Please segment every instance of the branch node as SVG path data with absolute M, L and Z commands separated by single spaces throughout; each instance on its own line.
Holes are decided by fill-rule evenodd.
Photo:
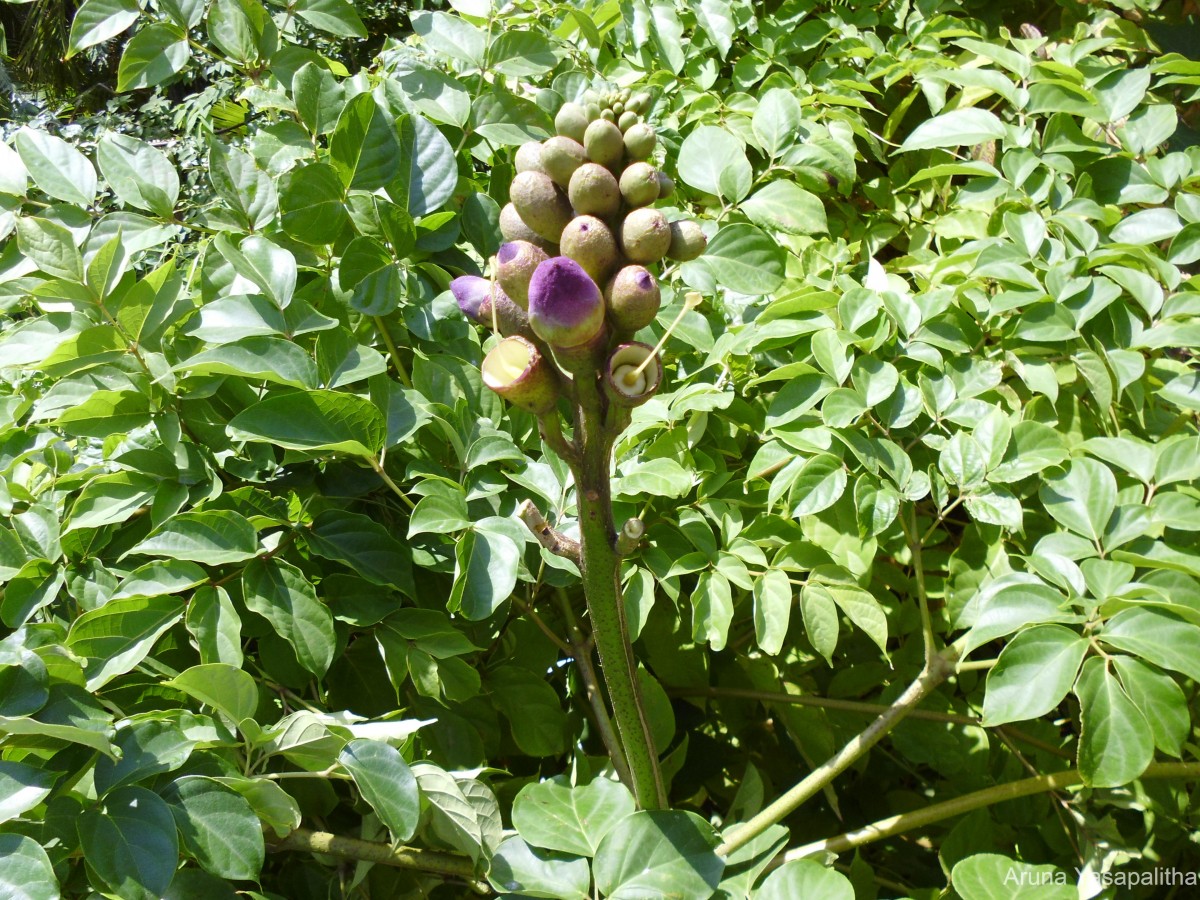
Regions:
M 552 527 L 533 503 L 527 499 L 518 510 L 518 516 L 539 543 L 553 554 L 572 561 L 578 566 L 580 562 L 580 546 L 578 542 L 564 535 Z
M 632 555 L 638 548 L 646 533 L 645 524 L 640 518 L 630 517 L 624 524 L 617 538 L 616 550 L 619 556 L 626 557 Z

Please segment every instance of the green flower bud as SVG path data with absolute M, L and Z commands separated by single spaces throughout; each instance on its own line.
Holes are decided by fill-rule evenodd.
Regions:
M 564 188 L 568 186 L 572 175 L 586 160 L 585 148 L 578 142 L 563 136 L 554 136 L 542 144 L 541 161 L 543 170 L 555 183 Z
M 654 321 L 661 304 L 661 296 L 658 281 L 647 269 L 639 265 L 629 265 L 620 269 L 607 283 L 604 294 L 610 320 L 617 332 L 632 335 Z
M 588 124 L 590 120 L 585 107 L 573 102 L 566 102 L 558 111 L 555 118 L 555 126 L 557 134 L 564 136 L 581 143 Z
M 545 173 L 541 160 L 542 150 L 542 143 L 535 141 L 523 143 L 518 149 L 514 158 L 514 165 L 517 173 L 531 171 Z
M 707 237 L 695 221 L 688 219 L 670 223 L 670 242 L 666 254 L 669 258 L 679 261 L 688 261 L 699 257 L 707 247 Z
M 645 206 L 656 201 L 659 195 L 659 185 L 657 169 L 645 162 L 637 162 L 626 168 L 620 176 L 619 186 L 622 197 L 629 206 L 633 208 Z
M 502 244 L 496 253 L 496 279 L 507 295 L 522 308 L 528 308 L 528 285 L 533 273 L 539 264 L 548 258 L 547 254 L 539 247 L 527 241 L 515 241 Z
M 596 163 L 589 162 L 580 166 L 572 176 L 568 188 L 569 201 L 576 212 L 582 215 L 593 215 L 606 218 L 615 215 L 620 208 L 621 194 L 616 177 L 606 168 Z
M 577 262 L 597 284 L 602 284 L 617 262 L 618 252 L 615 238 L 606 224 L 595 216 L 579 216 L 572 220 L 563 230 L 560 242 L 561 253 Z
M 647 160 L 652 154 L 656 145 L 656 133 L 652 126 L 646 123 L 636 123 L 625 132 L 623 140 L 625 151 L 632 160 Z
M 565 195 L 554 183 L 549 176 L 539 172 L 528 171 L 517 174 L 510 187 L 510 198 L 524 223 L 534 232 L 545 240 L 557 243 L 563 229 L 572 217 L 570 205 Z
M 500 230 L 503 237 L 509 241 L 525 241 L 540 247 L 550 255 L 557 255 L 557 243 L 546 240 L 531 229 L 523 220 L 514 205 L 510 202 L 502 208 L 499 219 Z
M 668 223 L 660 211 L 645 207 L 631 211 L 622 222 L 620 233 L 621 245 L 626 257 L 637 263 L 652 263 L 660 261 L 668 250 L 671 240 L 671 233 Z
M 618 127 L 609 119 L 602 119 L 591 123 L 585 133 L 584 146 L 588 157 L 591 161 L 612 169 L 619 164 L 625 152 L 623 135 Z

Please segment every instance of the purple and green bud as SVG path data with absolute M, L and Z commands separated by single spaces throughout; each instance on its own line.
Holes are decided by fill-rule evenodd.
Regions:
M 531 278 L 538 265 L 549 258 L 543 249 L 527 241 L 511 241 L 501 245 L 496 255 L 496 278 L 506 294 L 522 308 L 528 308 L 528 289 Z
M 559 393 L 559 384 L 552 365 L 529 340 L 520 336 L 509 336 L 500 341 L 486 356 L 481 367 L 484 384 L 509 402 L 536 415 L 542 415 L 554 409 Z
M 630 265 L 622 268 L 609 281 L 604 292 L 610 320 L 618 332 L 632 334 L 652 323 L 655 319 L 661 304 L 661 296 L 657 279 L 644 266 Z
M 605 317 L 605 304 L 599 288 L 583 268 L 571 258 L 561 256 L 548 259 L 539 264 L 533 274 L 528 287 L 528 306 L 530 323 L 536 335 L 554 348 L 575 348 L 590 344 L 604 329 Z
M 465 275 L 452 280 L 450 287 L 460 309 L 467 318 L 486 327 L 498 329 L 502 336 L 519 335 L 532 337 L 529 319 L 524 310 L 507 295 L 500 286 L 481 276 Z
M 614 404 L 624 407 L 636 407 L 646 402 L 658 390 L 663 378 L 663 369 L 660 357 L 652 346 L 639 342 L 630 342 L 618 345 L 609 356 L 604 373 L 604 384 L 607 395 Z

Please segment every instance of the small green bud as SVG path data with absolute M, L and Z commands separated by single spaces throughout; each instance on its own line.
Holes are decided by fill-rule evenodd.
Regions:
M 572 217 L 570 205 L 565 195 L 547 175 L 537 172 L 528 171 L 517 174 L 510 187 L 510 198 L 524 223 L 543 239 L 557 243 L 563 229 Z
M 666 254 L 671 242 L 671 231 L 665 217 L 657 210 L 645 207 L 631 211 L 625 218 L 620 229 L 621 245 L 625 254 L 631 261 L 645 264 L 657 262 Z
M 571 205 L 579 215 L 592 215 L 605 218 L 615 215 L 620 207 L 621 195 L 616 177 L 606 168 L 596 163 L 588 162 L 580 166 L 572 176 L 568 188 L 568 195 Z
M 543 171 L 560 187 L 566 188 L 575 170 L 586 161 L 586 154 L 583 145 L 567 136 L 554 136 L 542 143 L 541 162 Z
M 642 207 L 654 202 L 658 199 L 659 191 L 658 173 L 654 167 L 644 162 L 638 162 L 632 164 L 623 171 L 620 177 L 619 184 L 621 194 L 627 204 L 632 208 Z
M 591 161 L 611 168 L 619 164 L 624 154 L 624 139 L 618 127 L 611 121 L 601 119 L 591 123 L 585 133 L 584 146 L 588 157 Z
M 584 133 L 589 122 L 589 118 L 586 109 L 581 105 L 571 102 L 566 102 L 558 111 L 555 118 L 555 126 L 557 134 L 571 139 L 577 142 L 582 143 Z
M 640 118 L 636 112 L 628 109 L 619 116 L 617 123 L 622 132 L 627 132 L 630 128 L 638 123 Z
M 601 110 L 601 119 L 615 124 L 616 116 L 612 109 L 607 107 Z
M 707 237 L 694 220 L 687 219 L 670 223 L 670 242 L 666 254 L 669 258 L 679 261 L 688 261 L 699 257 L 707 247 Z
M 646 123 L 636 123 L 625 132 L 623 139 L 625 150 L 630 158 L 636 160 L 645 160 L 651 156 L 656 146 L 656 134 L 654 128 Z

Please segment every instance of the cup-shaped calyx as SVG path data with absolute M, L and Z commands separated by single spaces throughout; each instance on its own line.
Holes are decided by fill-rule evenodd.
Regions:
M 535 334 L 554 348 L 576 348 L 589 344 L 600 334 L 605 322 L 605 305 L 599 287 L 578 263 L 567 257 L 554 257 L 539 263 L 528 285 L 528 308 L 530 323 Z
M 500 287 L 489 280 L 479 276 L 465 275 L 451 281 L 450 289 L 464 315 L 469 319 L 490 328 L 495 328 L 503 335 L 529 335 L 531 331 L 528 316 Z
M 533 343 L 521 336 L 509 336 L 500 341 L 485 357 L 481 368 L 484 384 L 514 405 L 537 415 L 542 415 L 553 409 L 557 400 L 559 387 L 552 364 L 542 356 Z
M 610 355 L 605 368 L 604 377 L 605 391 L 614 404 L 626 407 L 634 407 L 645 403 L 657 390 L 662 382 L 663 374 L 661 359 L 653 347 L 640 342 L 630 342 L 618 345 Z

